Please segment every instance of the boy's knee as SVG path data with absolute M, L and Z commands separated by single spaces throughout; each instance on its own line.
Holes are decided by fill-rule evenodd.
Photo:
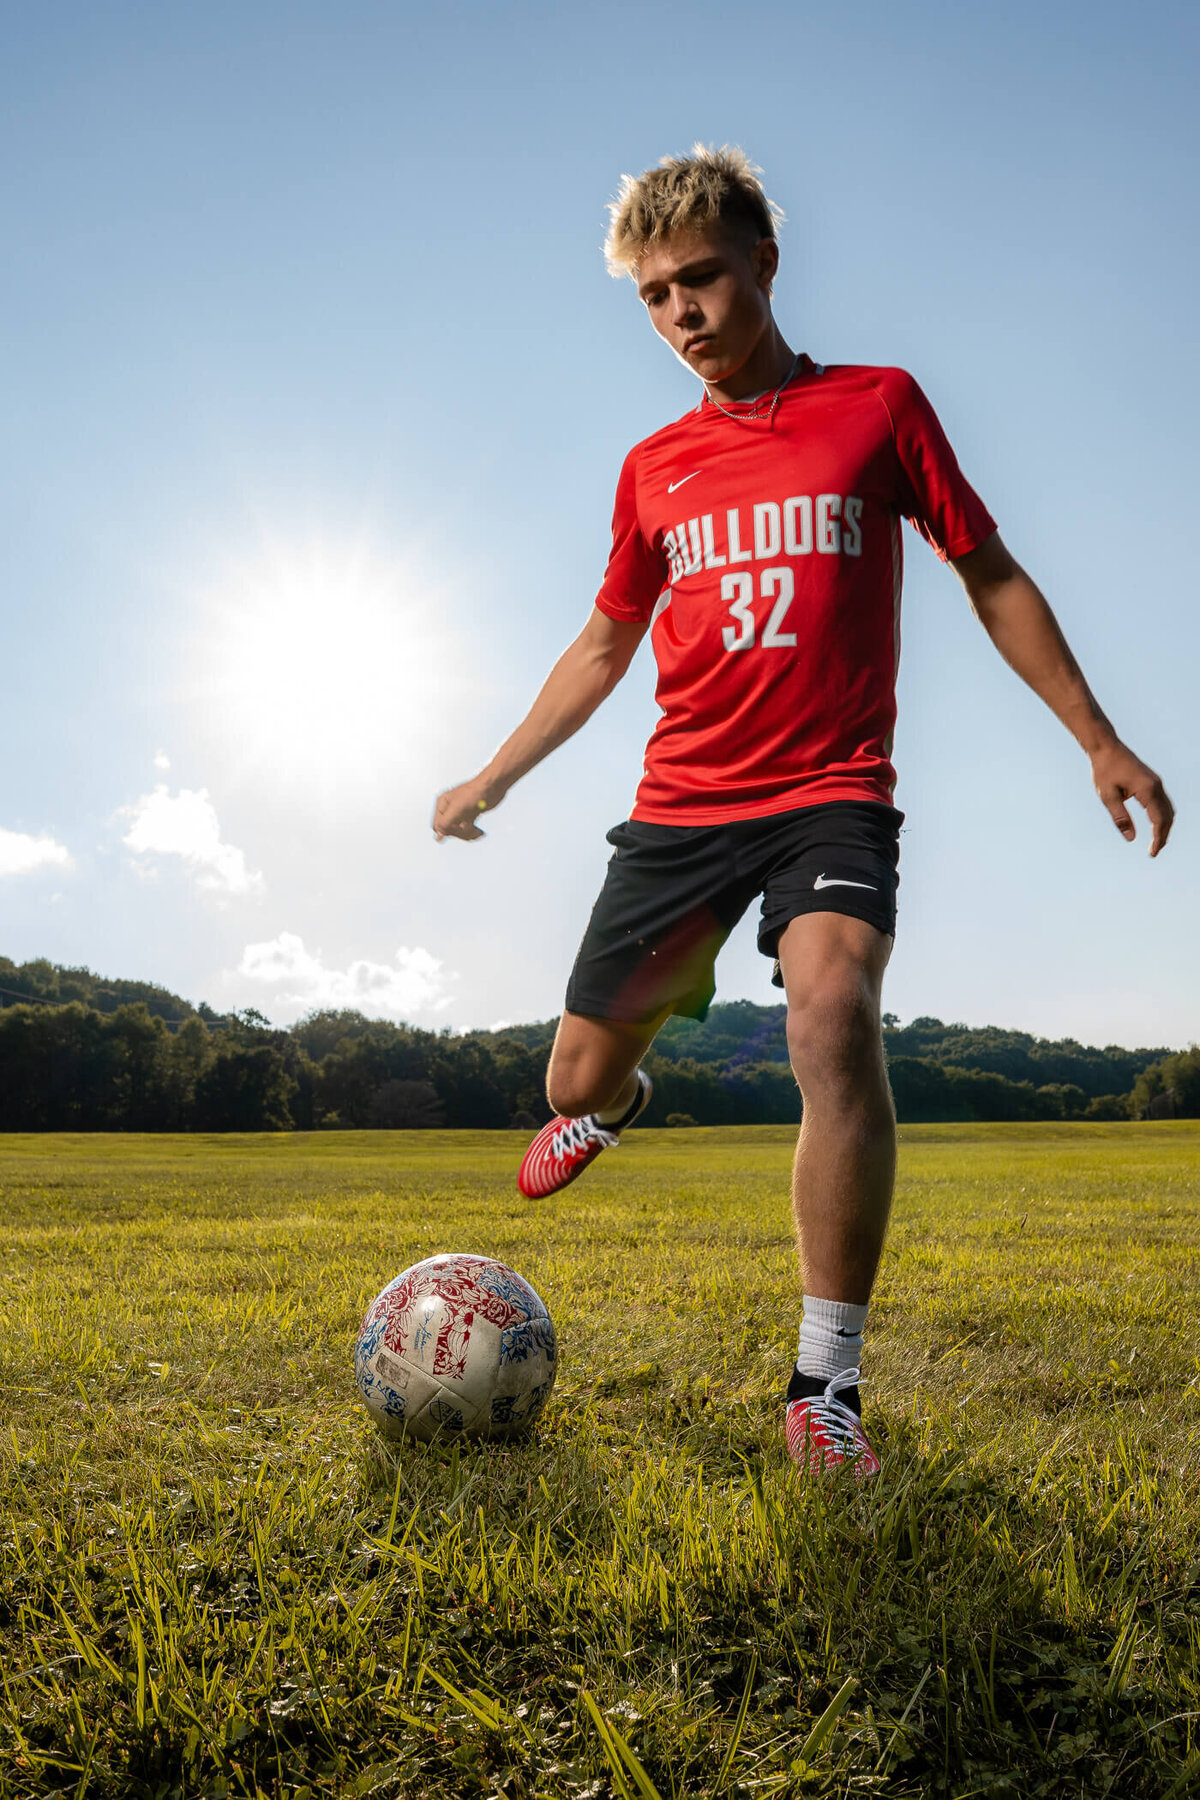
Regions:
M 585 1071 L 569 1068 L 561 1070 L 550 1070 L 547 1080 L 547 1100 L 554 1112 L 566 1118 L 578 1118 L 595 1111 L 606 1103 L 603 1097 L 598 1098 L 593 1084 L 588 1082 Z
M 874 997 L 858 971 L 847 971 L 843 979 L 821 980 L 788 1007 L 787 1038 L 790 1061 L 802 1089 L 806 1080 L 827 1081 L 859 1077 L 877 1065 L 881 1052 L 881 1023 Z

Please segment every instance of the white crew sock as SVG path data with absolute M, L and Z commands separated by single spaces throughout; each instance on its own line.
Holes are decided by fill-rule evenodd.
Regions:
M 639 1068 L 636 1073 L 637 1077 L 637 1086 L 633 1100 L 626 1105 L 598 1110 L 593 1116 L 605 1127 L 620 1129 L 630 1123 L 640 1108 L 644 1089 L 648 1079 Z
M 834 1301 L 804 1294 L 796 1367 L 801 1375 L 830 1379 L 847 1368 L 861 1367 L 863 1330 L 869 1306 Z

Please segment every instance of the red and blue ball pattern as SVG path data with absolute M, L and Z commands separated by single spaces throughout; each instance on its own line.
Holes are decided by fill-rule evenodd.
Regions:
M 367 1311 L 355 1349 L 355 1381 L 366 1408 L 386 1438 L 508 1437 L 527 1430 L 545 1405 L 557 1373 L 557 1346 L 550 1314 L 532 1286 L 508 1266 L 485 1256 L 459 1253 L 434 1256 L 409 1268 L 382 1290 Z

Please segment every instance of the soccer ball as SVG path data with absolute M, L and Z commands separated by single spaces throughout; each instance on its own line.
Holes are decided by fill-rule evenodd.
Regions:
M 555 1332 L 546 1306 L 526 1280 L 501 1263 L 483 1256 L 462 1253 L 433 1256 L 407 1269 L 380 1292 L 366 1313 L 355 1348 L 355 1382 L 364 1405 L 385 1437 L 509 1437 L 526 1429 L 542 1411 L 558 1371 Z

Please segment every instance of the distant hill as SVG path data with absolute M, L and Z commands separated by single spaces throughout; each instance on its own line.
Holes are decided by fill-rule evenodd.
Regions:
M 885 1014 L 884 1042 L 889 1058 L 916 1058 L 1041 1086 L 1060 1083 L 1077 1087 L 1088 1097 L 1127 1093 L 1143 1069 L 1171 1054 L 1172 1047 L 1086 1046 L 1073 1039 L 1048 1040 L 1023 1031 L 993 1025 L 974 1027 L 922 1015 L 903 1026 L 893 1014 Z M 687 1061 L 731 1069 L 750 1064 L 788 1062 L 785 1006 L 740 1000 L 714 1003 L 705 1022 L 675 1017 L 667 1021 L 655 1042 L 655 1055 L 670 1062 Z M 0 955 L 0 1007 L 24 1000 L 81 1003 L 105 1014 L 125 1005 L 143 1003 L 151 1014 L 172 1022 L 194 1017 L 213 1024 L 223 1017 L 203 1001 L 197 1005 L 162 986 L 139 980 L 101 976 L 87 968 L 58 965 L 41 958 L 20 965 Z M 306 1054 L 317 1062 L 342 1040 L 357 1038 L 377 1022 L 353 1010 L 321 1012 L 289 1029 Z M 513 1042 L 535 1052 L 551 1044 L 558 1022 L 552 1019 L 468 1034 L 487 1043 Z
M 1079 1088 L 1087 1098 L 1127 1093 L 1142 1070 L 1170 1054 L 1170 1047 L 1085 1046 L 1073 1039 L 1047 1040 L 1022 1031 L 994 1026 L 974 1027 L 921 1016 L 903 1027 L 893 1014 L 885 1014 L 884 1042 L 889 1059 L 916 1058 L 1032 1084 L 1035 1088 L 1059 1083 Z M 786 1006 L 740 1001 L 714 1003 L 705 1022 L 675 1017 L 668 1021 L 655 1041 L 655 1054 L 670 1061 L 689 1060 L 702 1065 L 721 1065 L 728 1070 L 754 1063 L 787 1063 Z M 533 1050 L 552 1041 L 556 1019 L 477 1036 L 515 1039 Z
M 919 1017 L 903 1027 L 897 1021 L 885 1029 L 885 1042 L 889 1058 L 912 1057 L 929 1059 L 944 1065 L 1000 1075 L 1012 1081 L 1030 1081 L 1036 1088 L 1053 1083 L 1077 1086 L 1089 1097 L 1128 1092 L 1143 1069 L 1171 1054 L 1168 1046 L 1127 1049 L 1113 1044 L 1100 1048 L 1084 1045 L 1073 1039 L 1047 1040 L 1025 1032 L 993 1026 L 978 1028 L 959 1023 L 947 1025 L 935 1018 Z
M 174 1021 L 196 1016 L 211 1023 L 222 1017 L 204 1002 L 197 1006 L 162 986 L 143 981 L 99 976 L 87 968 L 58 965 L 42 958 L 20 964 L 0 955 L 0 1006 L 16 1005 L 22 1001 L 80 1002 L 102 1013 L 114 1013 L 122 1005 L 143 1003 L 151 1015 Z

